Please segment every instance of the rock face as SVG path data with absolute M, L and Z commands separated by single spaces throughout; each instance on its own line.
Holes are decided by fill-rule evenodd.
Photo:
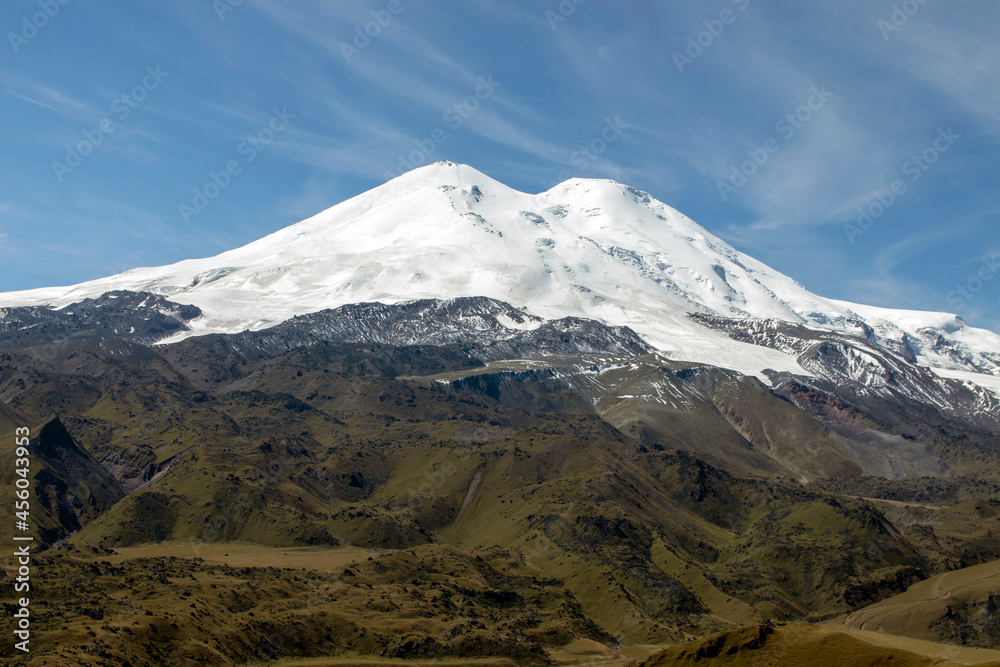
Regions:
M 89 522 L 106 511 L 125 496 L 126 492 L 113 476 L 76 442 L 59 419 L 54 418 L 43 426 L 31 441 L 30 450 L 34 459 L 41 466 L 34 474 L 34 493 L 41 503 L 43 509 L 56 521 L 58 528 L 50 523 L 47 529 L 43 530 L 43 539 L 50 540 L 76 532 Z
M 891 411 L 905 405 L 910 406 L 911 418 L 920 421 L 919 413 L 928 411 L 988 431 L 1000 431 L 1000 395 L 971 381 L 945 378 L 918 364 L 909 338 L 904 335 L 898 339 L 881 339 L 866 324 L 857 321 L 857 332 L 847 333 L 775 320 L 733 319 L 695 315 L 694 319 L 739 341 L 778 350 L 795 356 L 802 370 L 798 373 L 766 372 L 779 394 L 792 399 L 792 385 L 821 391 L 849 404 L 877 413 Z M 808 405 L 804 403 L 799 406 L 808 409 Z
M 149 345 L 189 329 L 187 323 L 202 314 L 196 306 L 176 304 L 161 296 L 148 293 L 113 291 L 56 309 L 45 306 L 17 307 L 0 309 L 0 349 L 13 349 L 34 347 L 49 343 L 91 339 L 124 341 L 145 345 Z
M 590 354 L 614 357 L 630 357 L 652 351 L 651 347 L 629 328 L 608 326 L 595 321 L 576 318 L 545 320 L 500 301 L 480 297 L 444 300 L 428 299 L 393 305 L 377 303 L 354 304 L 297 317 L 267 330 L 237 334 L 226 339 L 243 350 L 284 351 L 321 342 L 340 344 L 376 344 L 400 347 L 423 346 L 461 346 L 469 351 L 469 355 L 483 361 L 526 358 L 535 359 L 549 356 Z

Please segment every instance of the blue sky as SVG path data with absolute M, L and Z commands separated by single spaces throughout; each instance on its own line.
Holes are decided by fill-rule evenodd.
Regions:
M 611 178 L 647 190 L 740 248 L 825 296 L 877 305 L 956 312 L 974 324 L 1000 331 L 1000 268 L 983 261 L 1000 253 L 1000 4 L 992 0 L 947 3 L 937 0 L 820 2 L 736 0 L 631 3 L 591 0 L 430 2 L 426 0 L 326 1 L 315 0 L 6 0 L 0 14 L 5 39 L 0 46 L 0 291 L 79 282 L 139 266 L 157 265 L 237 247 L 382 183 L 401 167 L 443 159 L 466 163 L 520 190 L 538 193 L 565 176 Z M 598 142 L 609 118 L 623 128 L 611 143 Z M 224 186 L 197 202 L 213 172 Z M 875 215 L 858 225 L 859 207 Z

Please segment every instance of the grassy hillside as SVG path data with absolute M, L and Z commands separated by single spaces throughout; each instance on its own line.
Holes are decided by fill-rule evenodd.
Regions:
M 793 624 L 785 626 L 757 625 L 729 631 L 686 644 L 671 647 L 642 663 L 642 667 L 658 667 L 694 665 L 703 666 L 758 667 L 762 665 L 780 665 L 784 667 L 812 667 L 818 664 L 827 667 L 882 667 L 888 665 L 899 667 L 956 667 L 960 665 L 980 665 L 994 667 L 1000 664 L 1000 652 L 958 648 L 887 635 L 846 631 L 808 624 Z
M 53 475 L 34 485 L 40 538 L 69 541 L 40 558 L 38 657 L 96 665 L 237 664 L 272 659 L 508 660 L 515 664 L 547 664 L 581 657 L 622 662 L 645 657 L 639 647 L 687 642 L 725 631 L 725 642 L 776 642 L 796 655 L 835 646 L 830 655 L 855 655 L 872 642 L 847 632 L 820 635 L 795 624 L 743 640 L 747 625 L 830 620 L 905 592 L 909 586 L 949 570 L 1000 560 L 1000 505 L 985 474 L 973 493 L 864 482 L 840 439 L 753 380 L 646 357 L 614 365 L 607 384 L 588 379 L 587 367 L 569 379 L 553 366 L 484 369 L 461 348 L 398 348 L 374 345 L 321 345 L 276 353 L 237 349 L 218 336 L 162 349 L 72 343 L 51 363 L 19 351 L 0 354 L 0 424 L 50 425 L 51 437 L 38 445 L 39 470 Z M 985 646 L 990 629 L 977 616 L 994 601 L 973 598 L 925 635 Z M 73 492 L 96 466 L 112 477 L 123 498 Z M 897 664 L 921 664 L 926 655 L 908 656 L 883 647 Z M 676 390 L 674 408 L 648 397 Z M 57 507 L 76 507 L 69 522 Z M 442 372 L 464 383 L 442 384 Z
M 842 621 L 844 627 L 862 630 L 874 630 L 924 640 L 939 641 L 970 646 L 1000 649 L 1000 619 L 997 614 L 1000 604 L 1000 560 L 945 573 L 920 582 L 910 587 L 907 591 L 847 615 Z
M 293 569 L 262 564 L 237 566 L 228 563 L 244 561 L 283 562 L 276 552 L 233 545 L 225 552 L 202 559 L 196 546 L 183 556 L 151 556 L 158 548 L 122 554 L 109 550 L 69 547 L 36 559 L 36 585 L 43 593 L 34 604 L 35 627 L 43 629 L 27 664 L 142 665 L 228 665 L 266 662 L 279 655 L 286 658 L 328 655 L 382 656 L 399 660 L 506 657 L 520 665 L 549 664 L 548 653 L 584 639 L 601 646 L 614 640 L 588 617 L 577 600 L 554 579 L 543 577 L 517 554 L 497 549 L 467 552 L 446 546 L 426 546 L 389 554 L 324 550 L 300 556 L 296 563 L 314 566 Z M 12 640 L 4 632 L 3 655 L 12 654 Z

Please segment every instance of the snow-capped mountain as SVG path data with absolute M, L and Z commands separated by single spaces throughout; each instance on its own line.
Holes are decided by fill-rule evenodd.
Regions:
M 945 375 L 1000 390 L 1000 335 L 970 327 L 954 315 L 881 309 L 824 299 L 780 273 L 738 251 L 679 212 L 639 190 L 608 180 L 573 179 L 537 195 L 513 190 L 468 166 L 440 162 L 414 171 L 255 242 L 217 256 L 155 268 L 144 268 L 78 285 L 0 294 L 0 307 L 44 305 L 60 307 L 117 290 L 154 293 L 202 310 L 174 340 L 193 335 L 263 329 L 300 315 L 362 302 L 398 303 L 421 299 L 485 296 L 507 302 L 543 318 L 579 317 L 631 328 L 672 358 L 712 364 L 765 378 L 765 370 L 809 376 L 817 372 L 800 364 L 801 350 L 762 344 L 690 315 L 745 321 L 776 321 L 866 338 Z M 503 324 L 515 330 L 532 320 L 512 318 Z

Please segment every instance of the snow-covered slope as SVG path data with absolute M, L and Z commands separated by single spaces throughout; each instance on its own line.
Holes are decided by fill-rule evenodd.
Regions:
M 139 269 L 75 286 L 0 294 L 0 307 L 41 304 L 60 306 L 115 290 L 151 291 L 200 308 L 204 315 L 191 323 L 193 333 L 232 332 L 267 327 L 299 315 L 353 303 L 376 301 L 395 303 L 416 299 L 484 296 L 515 304 L 543 317 L 581 316 L 633 328 L 652 344 L 676 358 L 709 363 L 760 376 L 764 368 L 803 374 L 794 354 L 737 341 L 690 319 L 690 312 L 733 318 L 773 319 L 854 333 L 869 326 L 875 337 L 912 347 L 923 363 L 959 372 L 1000 374 L 1000 335 L 969 328 L 957 317 L 870 308 L 828 300 L 811 293 L 796 282 L 736 250 L 682 214 L 638 190 L 607 180 L 572 179 L 538 195 L 520 193 L 467 166 L 443 162 L 413 171 L 317 215 L 243 247 L 210 258 L 186 261 L 164 267 Z
M 881 340 L 904 340 L 923 362 L 934 367 L 948 371 L 967 371 L 995 376 L 984 381 L 989 386 L 996 386 L 1000 378 L 1000 336 L 990 331 L 970 327 L 958 316 L 946 313 L 887 309 L 838 301 L 830 302 L 857 313 L 872 328 Z

